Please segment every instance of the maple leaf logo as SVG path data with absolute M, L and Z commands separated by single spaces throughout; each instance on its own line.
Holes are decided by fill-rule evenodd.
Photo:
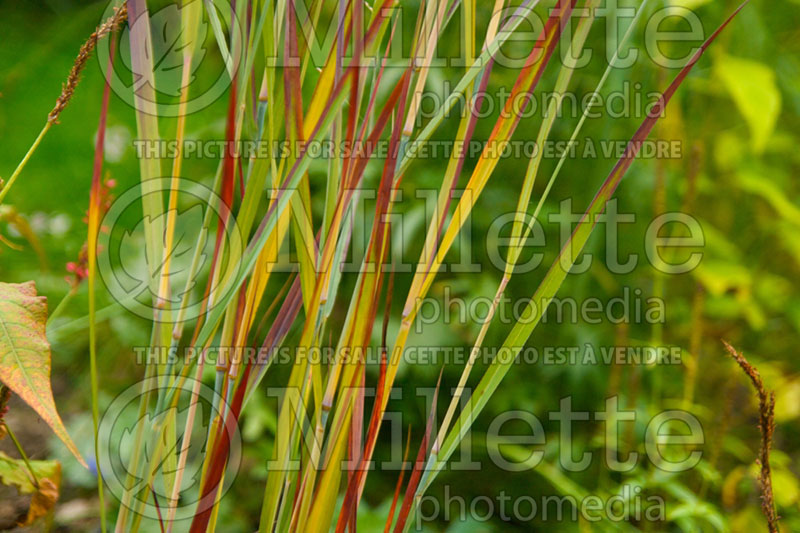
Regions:
M 196 32 L 192 36 L 184 27 L 182 21 L 182 10 L 189 7 L 172 4 L 150 15 L 149 21 L 152 49 L 136 50 L 132 52 L 144 55 L 152 64 L 152 72 L 137 72 L 136 62 L 133 61 L 128 35 L 124 33 L 121 43 L 121 57 L 124 64 L 134 75 L 133 89 L 134 93 L 147 84 L 162 94 L 178 97 L 185 85 L 190 84 L 197 78 L 195 74 L 207 53 L 204 43 L 208 30 L 208 23 L 202 18 Z M 190 74 L 184 85 L 182 77 L 183 56 L 186 49 L 192 50 L 194 54 L 191 63 Z M 139 17 L 130 30 L 126 27 L 125 32 L 134 31 L 141 31 L 140 24 L 146 25 L 148 21 L 146 17 Z
M 130 294 L 139 296 L 147 292 L 154 302 L 157 295 L 158 282 L 163 274 L 165 267 L 169 269 L 170 284 L 177 289 L 169 294 L 169 302 L 175 305 L 179 304 L 184 293 L 193 289 L 198 281 L 194 279 L 187 285 L 187 280 L 199 229 L 203 225 L 204 212 L 202 206 L 195 205 L 183 211 L 169 210 L 154 219 L 145 216 L 133 229 L 124 232 L 120 240 L 119 257 L 119 264 L 115 275 L 121 286 Z M 143 246 L 143 237 L 146 225 L 158 224 L 163 230 L 161 254 L 157 268 L 153 269 L 153 278 L 148 274 L 148 265 L 147 248 Z M 174 217 L 176 223 L 171 244 L 165 236 L 168 217 Z M 208 256 L 201 253 L 198 263 L 203 265 Z M 195 269 L 195 278 L 199 275 L 200 269 Z

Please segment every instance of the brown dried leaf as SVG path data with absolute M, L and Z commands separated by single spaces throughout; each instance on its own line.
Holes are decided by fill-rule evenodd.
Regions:
M 44 516 L 53 509 L 59 496 L 59 487 L 57 483 L 52 480 L 47 478 L 39 479 L 39 488 L 34 494 L 31 500 L 29 509 L 24 521 L 19 524 L 21 526 L 27 526 L 33 524 L 37 518 Z

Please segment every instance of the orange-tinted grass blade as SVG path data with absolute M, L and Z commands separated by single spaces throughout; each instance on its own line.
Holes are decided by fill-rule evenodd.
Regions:
M 337 47 L 332 47 L 329 57 L 315 88 L 314 95 L 308 109 L 305 119 L 305 133 L 310 132 L 317 126 L 325 114 L 325 109 L 329 106 L 327 96 L 331 94 L 339 84 L 342 79 L 334 75 L 337 63 L 333 58 L 337 53 Z M 379 33 L 384 20 L 391 15 L 392 10 L 385 8 L 396 0 L 383 0 L 380 6 L 373 6 L 373 11 L 377 14 L 371 23 L 365 35 L 364 45 L 367 49 L 373 42 Z M 337 20 L 337 43 L 342 42 L 339 36 L 346 30 L 347 36 L 344 41 L 349 40 L 350 27 L 345 22 L 344 15 Z M 346 69 L 349 76 L 351 69 Z
M 236 101 L 237 85 L 234 79 L 231 84 L 231 88 L 226 122 L 226 150 L 224 154 L 223 171 L 223 176 L 221 198 L 230 210 L 233 206 L 233 198 L 235 178 L 236 150 L 236 144 L 235 140 L 236 130 Z M 218 239 L 224 231 L 224 221 L 220 220 Z
M 425 263 L 427 270 L 434 258 L 435 252 L 438 246 L 438 242 L 448 214 L 452 198 L 465 162 L 466 150 L 461 150 L 456 165 L 452 180 L 446 195 L 443 208 L 439 214 L 440 218 L 435 234 L 434 246 L 430 246 L 430 254 Z M 477 124 L 478 115 L 477 110 L 481 108 L 483 101 L 485 97 L 491 72 L 495 62 L 492 57 L 481 75 L 474 106 L 470 108 L 470 114 L 463 141 L 459 141 L 463 147 L 469 146 Z
M 357 311 L 352 328 L 355 346 L 368 346 L 371 330 L 377 311 L 377 306 L 383 274 L 381 266 L 387 250 L 385 243 L 388 228 L 384 214 L 390 209 L 391 193 L 401 145 L 402 125 L 398 119 L 394 125 L 389 144 L 388 156 L 385 161 L 376 203 L 375 222 L 365 258 L 365 266 L 371 263 L 378 274 L 367 271 L 360 279 L 360 286 L 355 304 Z M 410 85 L 410 75 L 411 70 L 410 65 L 402 81 L 397 116 L 403 117 Z M 339 409 L 345 408 L 340 402 Z M 334 379 L 338 379 L 338 375 L 334 375 Z
M 349 481 L 346 491 L 337 525 L 337 532 L 343 531 L 345 523 L 347 525 L 349 515 L 357 516 L 357 505 L 364 483 L 368 463 L 372 455 L 377 439 L 380 419 L 379 418 L 386 373 L 387 334 L 391 308 L 392 296 L 394 288 L 394 275 L 395 269 L 391 269 L 386 294 L 382 332 L 381 356 L 376 397 L 371 415 L 363 454 L 361 458 L 359 467 Z
M 200 330 L 199 334 L 193 345 L 204 344 L 211 336 L 219 323 L 225 308 L 230 301 L 231 295 L 228 291 L 239 287 L 252 271 L 263 248 L 266 244 L 276 225 L 279 211 L 283 212 L 288 204 L 287 193 L 291 194 L 290 187 L 295 186 L 310 162 L 307 156 L 307 150 L 303 150 L 300 157 L 294 163 L 282 182 L 277 194 L 243 253 L 239 272 L 234 278 L 226 280 L 223 293 L 227 293 L 222 299 L 219 304 L 209 311 L 206 317 L 206 322 Z M 346 75 L 336 84 L 327 101 L 323 113 L 324 119 L 315 126 L 308 140 L 314 140 L 330 127 L 332 120 L 331 110 L 342 103 L 343 92 L 350 77 Z
M 226 147 L 223 156 L 223 171 L 220 198 L 227 208 L 227 214 L 219 214 L 217 233 L 209 273 L 201 306 L 202 311 L 196 323 L 191 345 L 195 345 L 198 336 L 204 324 L 205 313 L 210 296 L 210 292 L 221 252 L 221 248 L 228 217 L 233 216 L 229 213 L 233 203 L 235 176 L 235 141 L 236 81 L 232 80 L 226 123 Z
M 365 113 L 365 117 L 371 117 L 373 114 L 373 110 L 377 99 L 378 89 L 383 78 L 384 71 L 389 58 L 389 54 L 392 48 L 392 44 L 397 26 L 398 16 L 393 23 L 386 47 L 385 53 L 373 85 L 373 90 L 370 96 Z M 365 118 L 362 122 L 359 134 L 359 141 L 363 144 L 366 134 L 368 122 Z M 343 171 L 342 175 L 346 176 L 347 166 L 351 159 L 348 157 L 343 163 Z M 394 108 L 392 105 L 385 107 Z
M 533 96 L 533 92 L 557 46 L 565 26 L 569 20 L 577 0 L 560 0 L 539 36 L 512 88 L 511 95 L 506 101 L 503 112 L 494 127 L 484 150 L 479 159 L 467 184 L 465 194 L 458 204 L 443 238 L 440 246 L 428 248 L 432 251 L 432 259 L 416 271 L 403 313 L 405 317 L 413 318 L 415 304 L 424 296 L 433 280 L 440 264 L 456 237 L 500 160 L 494 154 L 502 152 L 501 148 L 509 142 Z M 394 378 L 394 369 L 397 363 L 393 358 L 390 367 L 390 378 Z M 432 236 L 438 241 L 438 233 Z
M 203 486 L 201 499 L 198 506 L 202 511 L 194 516 L 190 529 L 190 533 L 205 533 L 213 510 L 216 506 L 212 504 L 218 494 L 219 484 L 226 465 L 231 442 L 230 437 L 238 423 L 239 417 L 243 403 L 246 386 L 251 367 L 247 365 L 235 393 L 225 418 L 224 425 L 217 434 L 214 444 L 212 448 L 213 452 L 212 459 Z
M 405 449 L 399 477 L 396 485 L 392 503 L 388 512 L 386 524 L 384 529 L 384 533 L 389 533 L 393 520 L 405 474 L 404 464 L 406 464 L 410 447 L 411 431 L 409 426 Z
M 394 107 L 403 93 L 404 89 L 408 82 L 407 80 L 410 75 L 408 70 L 395 87 L 387 100 L 381 113 L 378 117 L 365 145 L 365 149 L 357 154 L 354 170 L 350 174 L 349 182 L 346 185 L 349 190 L 355 188 L 360 184 L 364 171 L 385 128 L 391 118 Z M 352 192 L 350 192 L 348 197 L 352 196 Z
M 397 533 L 404 531 L 405 525 L 409 517 L 409 513 L 415 498 L 420 479 L 423 472 L 434 422 L 436 418 L 436 414 L 438 394 L 441 382 L 443 368 L 442 367 L 436 386 L 429 416 L 426 425 L 425 433 L 417 455 L 402 504 L 395 527 L 394 532 Z
M 248 388 L 249 396 L 263 377 L 270 362 L 273 352 L 280 344 L 288 333 L 291 326 L 295 321 L 302 306 L 302 292 L 299 278 L 295 276 L 286 298 L 282 302 L 282 307 L 278 312 L 270 329 L 265 337 L 260 349 L 256 363 L 256 368 Z
M 88 215 L 88 234 L 87 238 L 88 258 L 88 274 L 89 308 L 90 322 L 89 326 L 90 358 L 90 371 L 92 403 L 93 437 L 95 458 L 99 458 L 99 407 L 98 400 L 99 388 L 97 364 L 96 333 L 95 317 L 96 313 L 96 302 L 95 287 L 97 263 L 97 244 L 102 206 L 102 194 L 101 177 L 104 152 L 104 145 L 110 94 L 110 85 L 107 80 L 104 85 L 95 148 Z M 104 532 L 106 528 L 103 478 L 99 468 L 97 469 L 98 496 L 100 509 L 101 528 Z M 110 50 L 108 62 L 108 69 L 112 69 L 116 43 L 115 35 L 111 35 L 110 40 Z M 87 465 L 74 449 L 74 444 L 70 449 L 84 466 Z
M 304 135 L 303 127 L 302 96 L 300 77 L 299 64 L 294 60 L 299 58 L 299 50 L 297 32 L 296 9 L 293 5 L 285 10 L 286 20 L 286 35 L 284 43 L 284 56 L 290 59 L 284 69 L 284 92 L 285 112 L 289 115 L 287 123 L 287 132 L 293 129 L 293 133 L 286 136 L 293 137 L 302 139 Z
M 366 376 L 365 369 L 365 365 L 361 364 L 359 373 L 360 375 L 360 385 L 356 391 L 351 423 L 350 438 L 350 455 L 351 465 L 361 461 L 363 454 L 362 444 L 363 432 L 364 397 Z M 354 499 L 352 503 L 352 512 L 350 513 L 349 526 L 351 532 L 356 532 L 356 523 L 358 508 L 358 499 Z M 348 474 L 349 481 L 351 484 L 358 473 L 351 470 Z
M 260 338 L 262 333 L 263 333 L 267 323 L 278 305 L 283 304 L 286 300 L 285 298 L 294 280 L 294 276 L 289 276 L 270 303 L 266 310 L 265 310 L 259 323 L 252 334 L 252 339 Z M 275 319 L 277 320 L 278 316 L 276 315 Z

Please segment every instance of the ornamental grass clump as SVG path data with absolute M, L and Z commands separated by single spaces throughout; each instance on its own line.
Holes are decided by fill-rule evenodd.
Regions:
M 165 140 L 174 150 L 139 156 L 140 186 L 136 191 L 144 236 L 138 253 L 146 259 L 146 274 L 137 294 L 113 293 L 124 307 L 131 305 L 153 325 L 146 353 L 188 355 L 148 360 L 137 397 L 137 423 L 127 435 L 124 475 L 111 487 L 102 461 L 97 473 L 101 510 L 107 508 L 107 490 L 120 498 L 118 513 L 101 524 L 119 531 L 226 531 L 219 514 L 222 500 L 236 477 L 242 445 L 237 424 L 255 397 L 264 396 L 266 385 L 282 388 L 263 484 L 250 489 L 262 493 L 258 531 L 354 531 L 381 433 L 416 318 L 484 192 L 497 179 L 514 182 L 517 215 L 486 320 L 481 324 L 455 389 L 436 389 L 423 426 L 408 429 L 403 470 L 399 469 L 384 530 L 404 531 L 413 526 L 421 497 L 434 483 L 506 376 L 579 256 L 605 208 L 676 91 L 739 8 L 695 51 L 664 89 L 626 145 L 616 165 L 582 181 L 606 176 L 569 238 L 553 260 L 518 321 L 509 327 L 497 358 L 482 366 L 477 361 L 495 314 L 553 185 L 570 164 L 564 152 L 546 177 L 542 149 L 530 155 L 524 174 L 502 176 L 497 166 L 516 135 L 543 147 L 552 136 L 564 97 L 581 75 L 568 59 L 582 55 L 601 0 L 524 1 L 511 7 L 495 0 L 490 19 L 476 0 L 426 0 L 417 6 L 391 0 L 359 1 L 190 1 L 181 3 L 172 25 L 150 28 L 161 19 L 141 0 L 119 3 L 83 48 L 42 134 L 55 122 L 75 90 L 79 73 L 99 38 L 111 41 L 100 61 L 107 79 L 102 95 L 89 212 L 87 282 L 89 286 L 91 372 L 96 458 L 103 456 L 98 435 L 104 431 L 97 398 L 103 383 L 97 369 L 95 289 L 117 275 L 106 258 L 114 242 L 99 230 L 116 208 L 102 205 L 103 142 L 109 105 L 116 105 L 114 79 L 123 59 L 134 80 L 124 95 L 136 116 L 137 142 L 156 148 Z M 419 242 L 403 243 L 392 228 L 403 207 L 402 188 L 420 188 L 425 149 L 455 117 L 457 125 L 432 208 Z M 186 140 L 207 125 L 211 108 L 224 135 L 220 159 L 212 178 L 202 183 L 204 214 L 195 221 L 195 240 L 188 243 L 179 230 L 182 193 L 202 179 L 184 170 L 189 150 Z M 490 82 L 509 73 L 501 52 L 512 45 L 526 48 L 501 109 L 487 118 L 480 113 Z M 221 58 L 225 105 L 201 104 L 200 79 L 211 49 Z M 423 119 L 421 110 L 427 86 L 444 74 L 456 75 L 451 95 Z M 594 90 L 599 95 L 649 2 L 643 1 Z M 394 267 L 397 246 L 418 250 L 420 256 L 401 284 Z M 545 90 L 553 92 L 536 130 L 524 117 L 536 93 Z M 437 51 L 455 33 L 459 34 L 457 67 L 439 69 Z M 520 28 L 541 13 L 546 14 L 533 40 L 519 41 Z M 346 270 L 357 233 L 367 236 L 355 272 Z M 0 194 L 3 202 L 38 144 L 41 136 Z M 372 209 L 363 220 L 354 216 L 367 190 Z M 570 143 L 578 139 L 591 105 L 573 128 Z M 284 250 L 290 249 L 297 269 L 286 272 Z M 162 40 L 172 45 L 172 56 L 158 56 Z M 484 147 L 475 158 L 466 156 L 474 140 Z M 279 353 L 290 353 L 288 369 L 275 363 Z M 207 391 L 210 409 L 201 408 Z

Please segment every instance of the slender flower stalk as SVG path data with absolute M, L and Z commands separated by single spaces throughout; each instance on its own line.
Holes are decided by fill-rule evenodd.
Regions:
M 73 95 L 80 80 L 80 76 L 99 39 L 117 30 L 127 19 L 127 4 L 123 3 L 121 7 L 117 8 L 114 14 L 105 21 L 93 32 L 80 49 L 68 77 L 54 106 L 48 115 L 47 121 L 32 145 L 7 181 L 4 183 L 0 182 L 0 205 L 11 188 L 53 124 L 57 124 L 59 116 L 67 106 Z
M 87 244 L 88 266 L 89 318 L 90 371 L 92 403 L 92 413 L 94 440 L 94 450 L 96 461 L 98 465 L 96 473 L 100 511 L 101 530 L 105 533 L 106 529 L 106 513 L 103 477 L 99 464 L 100 451 L 99 430 L 99 388 L 97 362 L 96 294 L 97 264 L 97 258 L 98 250 L 97 241 L 101 223 L 100 219 L 103 208 L 103 188 L 101 178 L 103 163 L 105 138 L 110 92 L 110 83 L 106 81 L 102 96 L 100 116 L 97 130 L 88 215 L 88 235 Z M 113 60 L 116 43 L 112 35 L 107 69 L 113 68 Z M 94 37 L 95 44 L 98 37 Z

